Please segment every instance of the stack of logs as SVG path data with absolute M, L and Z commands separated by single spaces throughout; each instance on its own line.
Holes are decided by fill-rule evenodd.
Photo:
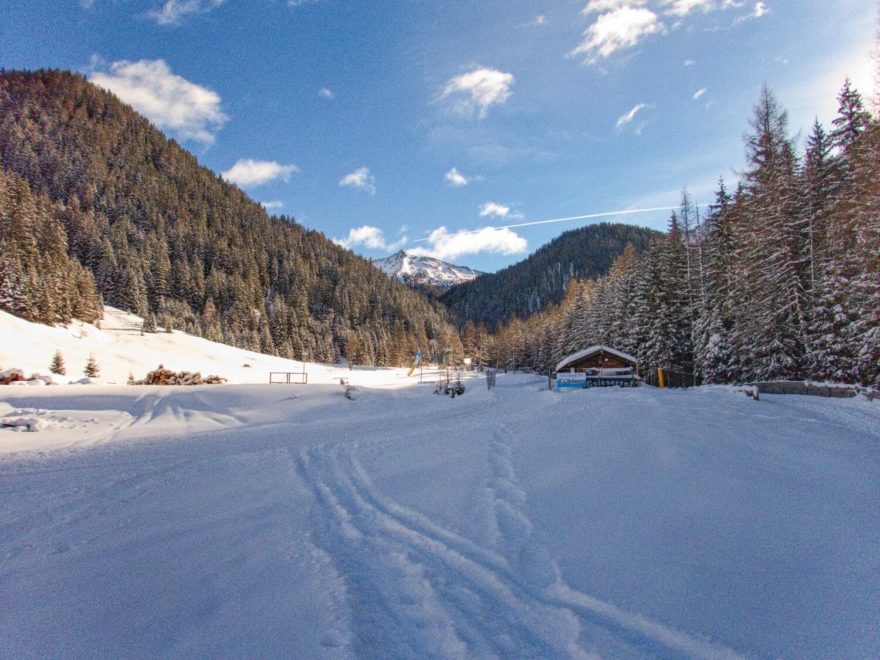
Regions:
M 199 372 L 174 372 L 159 364 L 158 368 L 148 373 L 144 380 L 135 381 L 131 384 L 146 385 L 189 385 L 212 384 L 221 384 L 226 382 L 226 379 L 216 375 L 210 375 L 203 378 Z

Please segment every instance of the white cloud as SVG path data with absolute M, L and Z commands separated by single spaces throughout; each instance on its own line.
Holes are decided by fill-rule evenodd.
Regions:
M 692 102 L 698 100 L 704 96 L 707 91 L 707 88 L 701 88 L 693 94 L 692 98 Z
M 449 261 L 455 260 L 464 255 L 487 252 L 508 255 L 524 253 L 528 248 L 527 240 L 508 228 L 485 227 L 477 230 L 449 233 L 445 227 L 440 227 L 429 234 L 427 241 L 431 247 L 419 247 L 407 249 L 408 254 L 427 256 Z
M 733 25 L 738 25 L 744 22 L 761 18 L 771 13 L 770 8 L 763 2 L 759 0 L 755 3 L 751 12 L 742 16 L 740 16 L 734 19 Z
M 228 118 L 221 108 L 221 98 L 216 92 L 191 82 L 173 73 L 165 62 L 160 60 L 118 61 L 111 64 L 109 72 L 93 71 L 89 76 L 90 81 L 110 91 L 148 118 L 161 129 L 170 131 L 180 138 L 189 139 L 208 144 L 213 142 L 215 132 L 221 128 Z
M 684 25 L 687 17 L 698 12 L 705 14 L 712 12 L 741 8 L 746 5 L 746 0 L 590 0 L 580 13 L 585 16 L 599 14 L 584 32 L 581 42 L 569 53 L 569 57 L 585 56 L 587 62 L 594 64 L 600 59 L 609 57 L 617 51 L 635 46 L 645 37 L 654 34 L 665 34 L 669 31 L 660 16 L 669 17 L 673 30 Z M 753 18 L 759 18 L 769 12 L 765 3 L 759 0 L 750 14 L 735 20 L 734 24 Z M 692 67 L 695 61 L 687 59 L 683 65 Z
M 621 8 L 642 6 L 646 4 L 647 0 L 590 0 L 581 12 L 582 14 L 587 15 L 591 13 L 598 13 L 617 10 Z
M 223 4 L 227 0 L 167 0 L 160 8 L 151 10 L 146 16 L 160 25 L 179 25 L 187 16 L 209 12 Z
M 547 19 L 545 15 L 537 15 L 532 21 L 527 24 L 527 26 L 532 27 L 541 26 L 547 24 Z
M 665 31 L 665 27 L 654 12 L 647 8 L 625 5 L 600 15 L 593 24 L 589 26 L 583 34 L 583 39 L 579 45 L 569 53 L 569 57 L 586 56 L 588 62 L 594 63 L 600 58 L 607 58 L 616 51 L 636 45 L 643 38 L 652 34 Z
M 268 211 L 276 210 L 284 207 L 284 202 L 277 200 L 272 201 L 260 202 L 261 205 Z
M 643 103 L 639 103 L 627 112 L 619 117 L 616 122 L 615 127 L 619 130 L 631 123 L 639 112 L 647 107 L 647 104 Z
M 685 67 L 692 67 L 696 65 L 696 61 L 692 59 L 688 59 L 684 60 L 683 65 Z
M 80 0 L 79 4 L 83 9 L 87 10 L 91 10 L 94 6 L 95 4 L 95 0 Z
M 330 89 L 326 87 L 322 87 L 317 94 L 321 97 L 328 100 L 333 100 L 335 97 L 334 93 Z
M 445 180 L 447 184 L 452 187 L 462 187 L 468 185 L 470 182 L 470 178 L 464 175 L 457 170 L 458 169 L 454 167 L 445 173 Z
M 706 13 L 718 8 L 716 0 L 662 0 L 662 4 L 665 9 L 665 13 L 675 16 L 682 17 L 698 10 Z
M 696 11 L 708 12 L 733 7 L 741 7 L 746 0 L 604 0 L 590 0 L 581 13 L 585 15 L 614 11 L 623 8 L 634 8 L 652 5 L 656 10 L 672 16 L 682 17 Z
M 510 208 L 507 206 L 493 202 L 486 202 L 479 207 L 479 217 L 485 217 L 489 216 L 494 217 L 504 218 L 508 216 L 510 212 Z
M 279 178 L 288 182 L 292 175 L 300 170 L 295 164 L 283 165 L 273 161 L 259 161 L 251 159 L 239 159 L 230 169 L 222 173 L 222 177 L 230 182 L 243 187 L 252 186 L 259 186 Z
M 452 78 L 448 81 L 441 92 L 440 99 L 453 97 L 457 99 L 453 106 L 454 111 L 465 116 L 471 116 L 475 114 L 481 119 L 485 117 L 491 106 L 502 104 L 508 100 L 512 93 L 510 89 L 516 79 L 512 74 L 485 67 L 481 67 Z
M 356 188 L 365 191 L 372 195 L 376 194 L 376 185 L 375 178 L 367 167 L 361 167 L 343 177 L 339 182 L 339 186 Z
M 370 249 L 380 250 L 390 252 L 400 249 L 408 240 L 407 236 L 402 236 L 399 240 L 392 243 L 388 243 L 385 238 L 384 233 L 380 228 L 372 226 L 365 225 L 357 228 L 350 229 L 347 237 L 343 239 L 333 239 L 333 242 L 348 249 L 358 246 L 363 246 Z

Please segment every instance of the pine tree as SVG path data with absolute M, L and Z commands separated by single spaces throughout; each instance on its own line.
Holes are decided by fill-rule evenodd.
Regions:
M 97 378 L 100 374 L 100 368 L 94 356 L 90 354 L 89 358 L 86 365 L 84 369 L 84 375 L 89 378 Z
M 848 306 L 854 321 L 851 330 L 855 355 L 855 373 L 858 381 L 867 385 L 880 385 L 880 125 L 875 120 L 863 134 L 855 148 L 853 175 L 853 193 L 859 203 L 852 216 L 852 224 L 855 234 L 855 249 L 849 256 L 856 268 L 848 295 Z
M 157 326 L 155 317 L 152 312 L 148 312 L 144 317 L 141 330 L 141 334 L 148 333 L 157 333 Z
M 877 264 L 880 249 L 878 245 L 878 207 L 876 179 L 879 173 L 877 167 L 876 124 L 864 110 L 861 98 L 847 81 L 838 99 L 840 104 L 832 135 L 838 150 L 839 173 L 825 219 L 826 239 L 819 285 L 810 326 L 810 368 L 815 378 L 847 382 L 859 381 L 869 383 L 876 381 L 878 354 L 876 328 L 880 322 L 876 309 L 880 302 L 880 294 L 876 283 L 880 277 Z
M 65 375 L 66 371 L 65 362 L 62 354 L 60 350 L 56 350 L 50 365 L 50 372 L 54 374 L 61 375 Z
M 838 116 L 832 121 L 833 129 L 830 137 L 835 147 L 843 154 L 849 152 L 857 142 L 860 136 L 869 126 L 871 122 L 871 117 L 869 112 L 865 110 L 862 98 L 858 91 L 853 88 L 850 79 L 846 78 L 843 86 L 838 96 Z
M 805 217 L 805 228 L 807 236 L 806 255 L 809 277 L 809 288 L 812 293 L 819 290 L 823 264 L 827 261 L 827 232 L 826 221 L 830 203 L 837 187 L 836 175 L 837 161 L 832 157 L 833 141 L 825 132 L 821 124 L 816 120 L 808 138 L 802 175 L 803 187 L 803 213 Z
M 787 130 L 787 116 L 766 86 L 762 92 L 751 123 L 753 131 L 746 140 L 748 166 L 745 175 L 744 219 L 738 235 L 737 259 L 741 264 L 743 281 L 739 283 L 737 333 L 734 337 L 734 349 L 746 358 L 747 378 L 771 379 L 800 377 L 805 346 L 805 334 L 802 219 L 797 212 L 796 158 Z
M 703 293 L 694 329 L 695 372 L 703 383 L 722 383 L 731 381 L 735 372 L 730 340 L 730 332 L 732 325 L 730 295 L 732 291 L 731 280 L 733 269 L 733 238 L 731 228 L 733 219 L 732 198 L 727 192 L 723 180 L 719 180 L 719 184 L 715 199 L 704 225 L 704 236 L 701 241 L 702 270 L 701 283 Z

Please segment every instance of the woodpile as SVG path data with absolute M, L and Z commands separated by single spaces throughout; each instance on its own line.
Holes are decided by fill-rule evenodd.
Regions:
M 21 369 L 17 369 L 13 368 L 0 372 L 0 385 L 8 385 L 14 382 L 20 382 L 26 380 L 24 373 Z
M 140 385 L 183 385 L 220 384 L 227 382 L 226 379 L 216 375 L 211 375 L 202 377 L 200 372 L 186 372 L 188 371 L 174 372 L 166 368 L 160 364 L 158 368 L 148 373 L 144 379 L 133 383 Z

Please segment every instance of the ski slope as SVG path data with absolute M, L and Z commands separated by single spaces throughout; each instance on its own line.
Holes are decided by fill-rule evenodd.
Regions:
M 880 406 L 866 401 L 767 395 L 757 403 L 730 389 L 546 391 L 544 379 L 501 374 L 492 392 L 475 379 L 461 397 L 434 396 L 431 384 L 360 386 L 350 402 L 337 384 L 298 386 L 240 385 L 159 388 L 115 386 L 9 387 L 0 391 L 0 416 L 25 410 L 53 421 L 40 433 L 0 432 L 0 644 L 1 657 L 69 656 L 425 657 L 876 657 L 880 610 Z

